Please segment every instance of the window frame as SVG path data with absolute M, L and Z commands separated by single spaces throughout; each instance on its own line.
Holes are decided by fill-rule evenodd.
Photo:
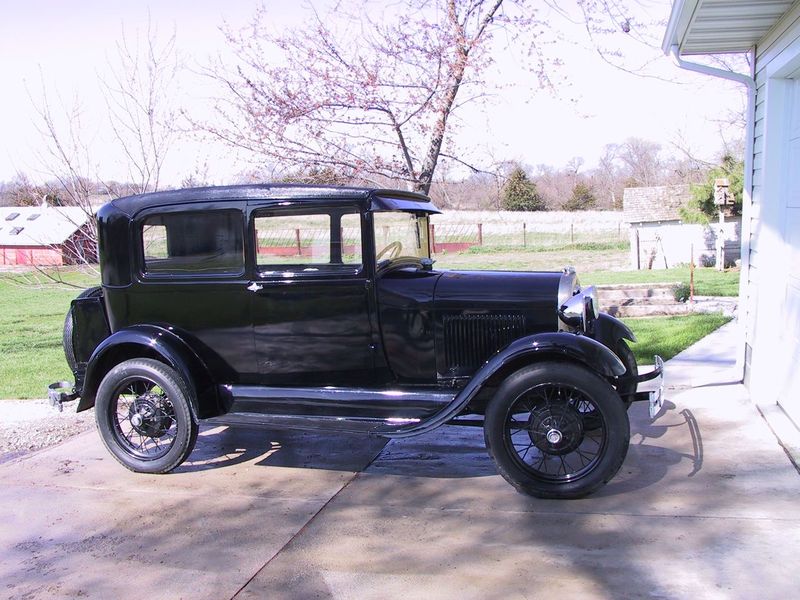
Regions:
M 212 205 L 204 204 L 184 204 L 149 208 L 137 214 L 131 222 L 132 232 L 136 254 L 134 270 L 138 280 L 145 282 L 152 282 L 178 280 L 184 281 L 217 280 L 221 279 L 228 280 L 242 279 L 247 269 L 246 229 L 245 224 L 244 203 L 223 203 Z M 153 272 L 147 270 L 147 262 L 145 258 L 144 237 L 144 227 L 148 218 L 162 215 L 232 213 L 238 214 L 239 232 L 241 237 L 242 251 L 238 270 L 234 272 L 208 271 L 197 272 L 175 271 Z
M 365 232 L 367 228 L 364 213 L 356 204 L 314 204 L 303 206 L 294 205 L 290 207 L 270 205 L 251 206 L 249 218 L 248 237 L 245 244 L 249 246 L 249 258 L 253 271 L 254 279 L 265 281 L 283 281 L 317 279 L 365 279 L 367 266 L 365 258 L 366 246 Z M 340 219 L 346 215 L 357 215 L 360 232 L 360 264 L 346 263 L 282 263 L 270 265 L 259 265 L 258 246 L 256 220 L 262 218 L 295 216 L 326 215 L 332 218 L 338 212 Z M 334 239 L 329 236 L 329 260 L 333 255 L 332 251 Z M 306 270 L 315 266 L 324 266 L 324 269 Z

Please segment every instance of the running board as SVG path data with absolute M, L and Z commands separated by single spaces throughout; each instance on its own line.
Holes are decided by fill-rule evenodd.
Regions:
M 455 398 L 455 392 L 423 387 L 401 389 L 381 388 L 376 389 L 333 387 L 314 388 L 225 385 L 220 390 L 228 409 L 224 414 L 203 420 L 204 424 L 242 426 L 277 429 L 318 430 L 389 435 L 400 429 L 417 426 L 446 407 Z
M 267 414 L 240 412 L 230 412 L 219 416 L 202 420 L 203 424 L 214 426 L 227 425 L 225 426 L 249 427 L 263 429 L 287 429 L 309 431 L 328 431 L 340 433 L 368 434 L 383 435 L 395 429 L 400 427 L 419 423 L 420 419 L 373 419 L 353 417 L 348 418 L 342 417 L 309 416 L 295 415 Z

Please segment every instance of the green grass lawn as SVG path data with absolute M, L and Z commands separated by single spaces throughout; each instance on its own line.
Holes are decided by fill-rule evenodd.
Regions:
M 688 266 L 663 270 L 620 271 L 594 271 L 578 274 L 582 283 L 597 285 L 608 284 L 641 283 L 689 283 L 690 274 Z M 702 296 L 739 296 L 739 270 L 731 269 L 720 272 L 713 268 L 694 268 L 695 295 Z
M 640 318 L 628 318 L 623 321 L 629 326 L 636 336 L 638 341 L 629 345 L 634 353 L 639 364 L 653 364 L 653 357 L 656 353 L 665 360 L 670 359 L 686 348 L 731 320 L 732 319 L 719 313 L 697 314 Z
M 72 380 L 72 375 L 66 363 L 62 345 L 63 323 L 69 304 L 79 293 L 80 289 L 54 285 L 35 285 L 18 277 L 3 276 L 0 280 L 0 374 L 0 399 L 45 398 L 47 385 L 59 380 Z M 87 286 L 94 285 L 94 279 L 78 273 L 68 273 L 65 278 L 73 284 Z

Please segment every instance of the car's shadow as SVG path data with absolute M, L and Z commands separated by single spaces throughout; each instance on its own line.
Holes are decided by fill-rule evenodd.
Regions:
M 224 468 L 250 462 L 258 466 L 308 468 L 344 471 L 361 471 L 380 451 L 388 440 L 379 438 L 329 433 L 218 426 L 201 426 L 196 446 L 189 458 L 174 472 L 190 472 Z
M 287 467 L 347 471 L 366 470 L 371 473 L 430 478 L 467 478 L 495 476 L 498 472 L 485 447 L 482 428 L 477 427 L 445 426 L 427 434 L 407 439 L 389 441 L 381 438 L 348 434 L 219 427 L 202 427 L 196 447 L 190 458 L 177 471 L 198 471 L 228 467 L 248 462 L 258 466 Z M 689 478 L 701 470 L 703 461 L 703 445 L 699 427 L 690 410 L 677 411 L 673 403 L 667 401 L 658 419 L 653 422 L 648 418 L 646 404 L 634 405 L 630 410 L 631 442 L 625 462 L 616 477 L 599 494 L 612 495 L 648 487 L 659 481 L 679 463 L 689 461 Z M 680 452 L 668 446 L 654 443 L 676 429 L 684 430 L 682 437 L 688 435 L 691 440 L 692 453 Z

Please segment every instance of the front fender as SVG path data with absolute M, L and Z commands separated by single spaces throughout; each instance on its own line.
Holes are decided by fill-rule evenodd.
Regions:
M 636 336 L 628 326 L 618 319 L 605 313 L 601 313 L 594 324 L 594 338 L 609 348 L 613 348 L 619 339 L 626 339 L 636 343 Z
M 531 362 L 535 360 L 559 357 L 584 364 L 591 369 L 606 377 L 620 376 L 625 373 L 626 368 L 619 358 L 608 348 L 597 340 L 581 335 L 565 332 L 535 334 L 518 339 L 491 357 L 473 376 L 469 382 L 449 404 L 424 421 L 391 431 L 379 431 L 375 433 L 395 438 L 409 437 L 421 434 L 436 428 L 458 415 L 480 391 L 491 377 L 513 363 L 520 361 Z
M 213 386 L 204 363 L 184 340 L 171 330 L 153 325 L 135 325 L 116 332 L 102 341 L 95 349 L 88 362 L 83 386 L 80 392 L 80 400 L 77 411 L 85 410 L 94 406 L 97 390 L 103 378 L 111 368 L 123 361 L 134 358 L 155 358 L 164 362 L 179 373 L 193 392 L 191 400 L 195 418 L 202 417 L 203 412 L 198 404 L 198 398 L 212 390 Z

